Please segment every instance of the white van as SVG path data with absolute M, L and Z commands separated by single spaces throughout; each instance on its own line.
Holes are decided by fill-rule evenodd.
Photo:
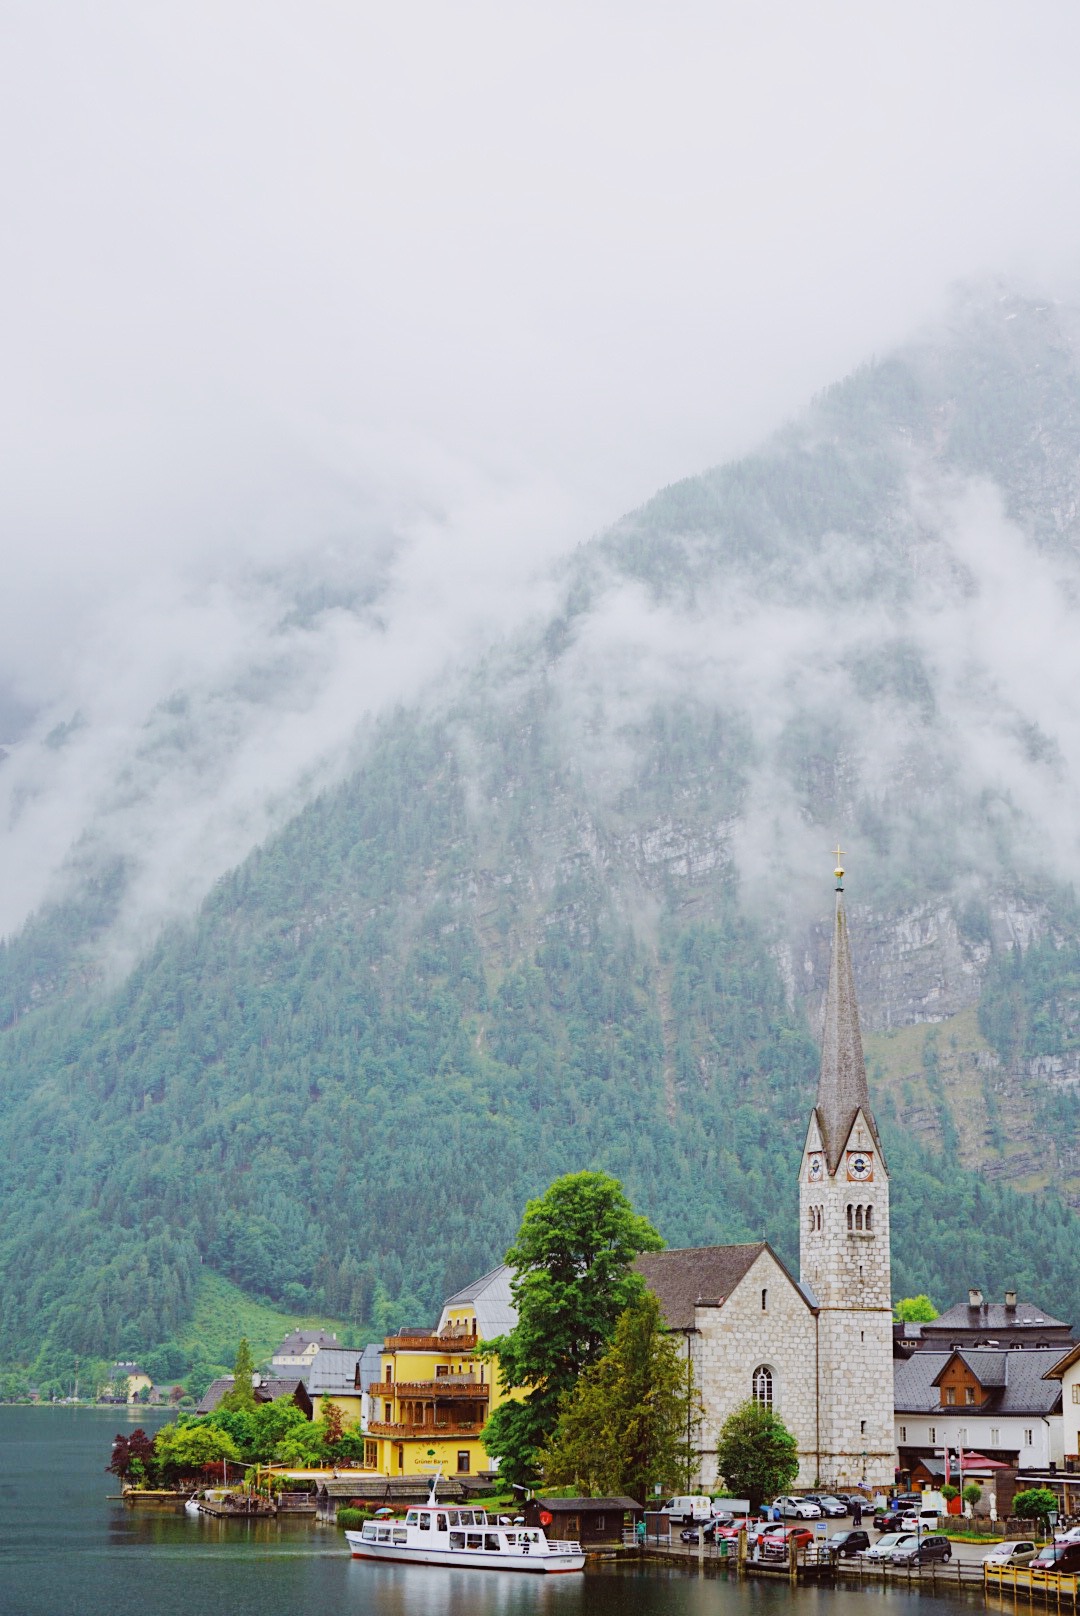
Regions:
M 662 1513 L 666 1514 L 672 1522 L 681 1522 L 685 1524 L 701 1524 L 710 1520 L 712 1515 L 712 1501 L 708 1495 L 677 1495 L 662 1505 Z

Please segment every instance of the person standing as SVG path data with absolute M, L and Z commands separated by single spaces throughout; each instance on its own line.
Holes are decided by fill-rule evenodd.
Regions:
M 862 1506 L 861 1501 L 856 1499 L 853 1509 L 853 1526 L 857 1527 L 861 1526 L 862 1518 Z

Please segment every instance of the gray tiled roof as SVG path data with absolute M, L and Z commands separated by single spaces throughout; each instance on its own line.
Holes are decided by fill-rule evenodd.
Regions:
M 222 1399 L 227 1393 L 232 1391 L 234 1384 L 234 1377 L 230 1375 L 215 1379 L 206 1390 L 197 1405 L 195 1412 L 200 1415 L 212 1412 L 218 1407 Z
M 354 1349 L 342 1349 L 320 1348 L 314 1357 L 304 1377 L 310 1396 L 332 1395 L 336 1393 L 357 1393 L 359 1389 L 357 1383 L 361 1354 Z
M 932 1335 L 952 1329 L 1004 1330 L 1019 1327 L 1030 1327 L 1034 1332 L 1040 1328 L 1069 1329 L 1070 1325 L 1053 1317 L 1036 1304 L 1018 1301 L 1014 1308 L 1007 1308 L 1003 1302 L 985 1303 L 980 1307 L 971 1307 L 966 1304 L 955 1304 L 924 1327 L 924 1334 Z
M 961 1354 L 983 1386 L 994 1387 L 991 1401 L 978 1407 L 942 1407 L 938 1379 L 945 1366 L 954 1356 L 954 1352 L 922 1349 L 908 1358 L 894 1361 L 894 1404 L 896 1412 L 909 1414 L 932 1413 L 976 1419 L 983 1414 L 1029 1414 L 1040 1417 L 1052 1413 L 1060 1402 L 1060 1382 L 1042 1378 L 1060 1354 L 1054 1348 L 1013 1350 L 967 1349 Z M 980 1439 L 972 1433 L 971 1442 L 976 1445 Z
M 490 1271 L 461 1289 L 444 1302 L 439 1325 L 444 1323 L 447 1309 L 471 1304 L 477 1321 L 477 1332 L 481 1339 L 489 1340 L 513 1329 L 518 1319 L 510 1288 L 514 1275 L 513 1269 L 504 1264 Z
M 301 1353 L 313 1342 L 320 1348 L 337 1349 L 340 1344 L 335 1334 L 319 1328 L 298 1328 L 287 1335 L 276 1350 L 274 1357 L 288 1354 L 293 1355 Z
M 764 1241 L 751 1244 L 704 1247 L 644 1253 L 636 1258 L 633 1266 L 643 1278 L 649 1290 L 657 1297 L 669 1328 L 674 1329 L 694 1328 L 695 1308 L 700 1303 L 718 1304 L 729 1296 L 761 1253 L 769 1249 Z

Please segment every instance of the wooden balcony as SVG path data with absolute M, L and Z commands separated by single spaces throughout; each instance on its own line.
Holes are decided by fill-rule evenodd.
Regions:
M 370 1420 L 363 1434 L 375 1437 L 386 1437 L 394 1439 L 427 1438 L 433 1442 L 458 1438 L 479 1436 L 483 1423 L 456 1422 L 429 1424 L 409 1424 Z
M 430 1380 L 381 1382 L 371 1387 L 371 1394 L 385 1399 L 394 1397 L 434 1399 L 440 1401 L 444 1399 L 488 1401 L 490 1394 L 490 1385 L 466 1376 L 444 1376 Z
M 471 1351 L 476 1348 L 478 1340 L 477 1335 L 453 1335 L 417 1334 L 418 1335 L 389 1336 L 384 1339 L 383 1351 L 417 1351 L 453 1354 Z

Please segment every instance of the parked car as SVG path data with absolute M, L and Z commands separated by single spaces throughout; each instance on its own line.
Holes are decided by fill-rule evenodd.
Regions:
M 946 1536 L 934 1533 L 917 1538 L 910 1538 L 906 1543 L 899 1545 L 892 1551 L 891 1560 L 894 1565 L 903 1565 L 922 1564 L 938 1561 L 949 1562 L 952 1557 L 952 1544 Z
M 884 1534 L 872 1547 L 863 1552 L 862 1558 L 869 1562 L 878 1563 L 890 1560 L 894 1551 L 900 1547 L 914 1546 L 917 1540 L 914 1534 L 898 1532 Z
M 815 1541 L 815 1533 L 804 1527 L 779 1527 L 766 1532 L 759 1538 L 762 1555 L 767 1558 L 786 1558 L 792 1541 L 798 1550 Z
M 905 1511 L 901 1518 L 900 1527 L 906 1530 L 928 1532 L 938 1532 L 940 1525 L 940 1515 L 938 1510 L 934 1508 L 926 1508 L 919 1510 L 913 1510 Z
M 1060 1542 L 1080 1542 L 1080 1524 L 1060 1533 L 1055 1532 L 1055 1541 Z
M 719 1523 L 713 1520 L 701 1524 L 683 1528 L 680 1533 L 681 1542 L 697 1544 L 701 1539 L 706 1543 L 715 1543 Z
M 893 1510 L 875 1512 L 872 1524 L 879 1533 L 893 1533 L 903 1528 L 904 1512 Z
M 1066 1542 L 1057 1542 L 1041 1550 L 1038 1555 L 1029 1562 L 1030 1570 L 1051 1571 L 1058 1573 L 1071 1573 L 1080 1571 L 1080 1541 L 1073 1540 Z
M 830 1552 L 842 1557 L 852 1557 L 870 1548 L 869 1534 L 863 1529 L 857 1528 L 850 1530 L 834 1533 L 827 1541 L 826 1545 Z
M 805 1502 L 817 1503 L 823 1516 L 832 1518 L 845 1516 L 848 1512 L 848 1506 L 843 1500 L 833 1495 L 821 1495 L 814 1494 L 806 1496 Z
M 712 1518 L 712 1499 L 706 1495 L 676 1495 L 662 1505 L 662 1511 L 673 1521 L 681 1521 L 685 1524 L 703 1523 Z
M 1033 1541 L 1027 1540 L 1014 1540 L 995 1545 L 983 1558 L 983 1564 L 988 1565 L 1010 1565 L 1027 1564 L 1035 1557 L 1038 1551 Z
M 813 1503 L 808 1500 L 791 1496 L 781 1496 L 774 1500 L 774 1508 L 779 1508 L 781 1516 L 785 1518 L 808 1519 L 817 1519 L 822 1517 L 822 1511 L 817 1503 Z

